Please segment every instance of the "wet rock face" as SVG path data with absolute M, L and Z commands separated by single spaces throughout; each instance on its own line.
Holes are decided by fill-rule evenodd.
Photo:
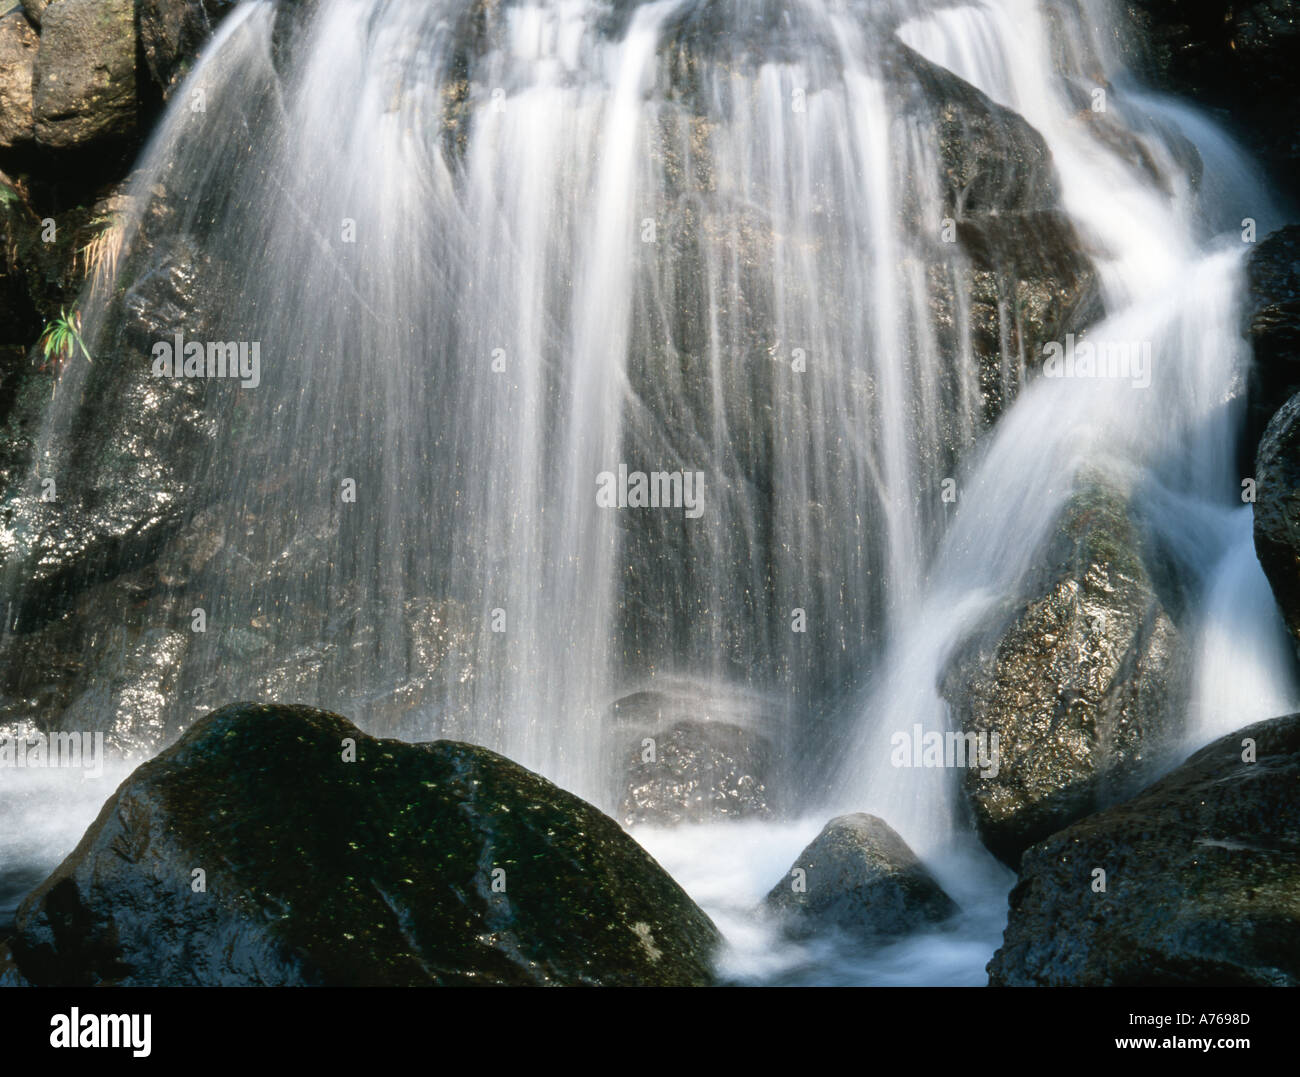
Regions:
M 134 0 L 54 0 L 41 14 L 41 35 L 33 86 L 36 141 L 49 148 L 64 149 L 97 141 L 133 135 L 137 126 L 136 39 Z
M 667 724 L 654 720 L 663 710 L 654 704 L 652 692 L 641 694 L 649 699 L 627 698 L 618 705 L 624 713 L 640 705 L 644 715 L 638 732 L 630 736 L 623 763 L 626 786 L 618 813 L 624 824 L 674 825 L 737 818 L 768 818 L 773 814 L 772 795 L 767 785 L 775 754 L 772 742 L 755 731 L 721 720 L 675 720 L 669 713 Z
M 959 648 L 943 675 L 940 689 L 964 732 L 998 737 L 996 774 L 967 767 L 962 787 L 985 846 L 1013 868 L 1025 848 L 1077 819 L 1140 788 L 1178 745 L 1187 646 L 1157 590 L 1123 497 L 1096 486 L 1073 498 L 1062 514 L 1023 601 L 998 628 L 978 634 Z
M 449 741 L 414 745 L 368 738 L 344 718 L 307 708 L 235 704 L 205 718 L 177 745 L 135 771 L 112 796 L 73 854 L 20 906 L 12 948 L 19 973 L 37 984 L 210 985 L 434 985 L 511 984 L 702 985 L 711 981 L 711 954 L 720 937 L 706 915 L 613 820 L 523 768 L 485 749 Z M 343 761 L 350 741 L 355 743 L 355 762 Z M 196 889 L 194 870 L 205 871 L 204 888 Z
M 767 908 L 781 918 L 787 932 L 799 937 L 836 929 L 861 942 L 873 943 L 939 923 L 959 910 L 899 835 L 880 818 L 859 813 L 833 818 L 799 856 L 787 876 L 773 887 L 764 900 Z
M 82 394 L 83 403 L 54 434 L 48 458 L 36 462 L 39 480 L 10 491 L 3 508 L 5 526 L 0 532 L 0 557 L 12 578 L 26 581 L 12 614 L 23 631 L 61 612 L 83 587 L 132 569 L 151 559 L 194 509 L 195 461 L 209 458 L 219 433 L 220 404 L 230 396 L 230 386 L 205 379 L 152 378 L 149 353 L 154 341 L 171 339 L 177 325 L 202 340 L 204 305 L 199 299 L 196 256 L 181 244 L 151 251 L 151 268 L 124 297 L 124 317 L 110 343 L 88 364 L 79 356 L 70 359 L 57 391 Z
M 136 0 L 137 20 L 143 57 L 153 81 L 169 93 L 188 71 L 201 48 L 225 15 L 235 7 L 235 0 Z
M 1051 155 L 1042 137 L 1021 116 L 996 104 L 974 86 L 901 46 L 893 77 L 909 114 L 931 117 L 933 145 L 944 214 L 954 223 L 955 243 L 939 242 L 942 222 L 918 216 L 917 233 L 934 236 L 929 274 L 931 309 L 937 341 L 944 355 L 957 356 L 965 330 L 976 362 L 981 409 L 977 419 L 980 426 L 992 425 L 1018 393 L 1028 373 L 1041 366 L 1043 345 L 1083 329 L 1104 314 L 1097 271 L 1060 206 L 1059 182 Z M 949 466 L 954 465 L 963 447 L 957 432 L 952 433 Z M 950 397 L 960 399 L 955 371 L 948 371 Z
M 1256 501 L 1253 507 L 1255 550 L 1293 639 L 1300 649 L 1300 394 L 1286 402 L 1274 416 L 1260 441 L 1255 470 L 1257 484 Z
M 988 966 L 991 986 L 1255 986 L 1300 985 L 1300 714 L 1248 726 L 1211 744 L 1134 799 L 1083 820 L 1027 850 L 1021 865 L 1021 879 L 1010 896 L 1010 914 L 1003 943 Z
M 1243 474 L 1248 474 L 1264 430 L 1272 417 L 1292 395 L 1300 391 L 1300 226 L 1292 225 L 1272 233 L 1253 249 L 1247 261 L 1247 293 L 1243 317 L 1245 333 L 1252 345 L 1254 361 L 1249 378 L 1246 428 L 1244 438 L 1245 457 Z
M 760 164 L 738 197 L 736 155 L 718 108 L 749 109 L 761 85 L 753 72 L 756 57 L 780 56 L 780 5 L 703 5 L 667 32 L 658 65 L 658 91 L 665 101 L 651 152 L 663 183 L 654 215 L 658 236 L 637 297 L 629 378 L 639 404 L 625 426 L 629 456 L 652 444 L 664 460 L 698 463 L 702 445 L 725 436 L 726 451 L 709 461 L 710 495 L 723 517 L 759 516 L 765 524 L 752 535 L 722 530 L 706 539 L 652 513 L 620 520 L 623 553 L 637 580 L 662 576 L 690 614 L 676 620 L 629 602 L 621 611 L 625 655 L 680 654 L 683 637 L 710 621 L 710 578 L 692 578 L 692 565 L 725 562 L 738 580 L 765 558 L 787 572 L 780 550 L 807 550 L 812 571 L 866 582 L 846 593 L 824 594 L 814 585 L 760 574 L 730 595 L 747 608 L 689 646 L 720 655 L 735 677 L 762 685 L 803 679 L 821 699 L 852 680 L 879 639 L 883 541 L 836 547 L 842 535 L 874 525 L 869 487 L 854 502 L 842 493 L 863 486 L 861 451 L 850 438 L 828 437 L 813 467 L 802 464 L 806 425 L 826 420 L 810 416 L 811 385 L 836 377 L 834 400 L 866 432 L 882 429 L 882 382 L 871 362 L 817 369 L 827 357 L 808 355 L 816 380 L 791 372 L 791 349 L 802 327 L 790 311 L 824 310 L 831 334 L 854 335 L 861 301 L 832 301 L 822 292 L 853 276 L 861 253 L 838 247 L 834 234 L 813 237 L 824 222 L 772 218 L 789 211 Z M 915 355 L 928 347 L 936 357 L 909 403 L 920 465 L 916 504 L 940 504 L 939 487 L 1041 362 L 1043 345 L 1080 331 L 1102 312 L 1097 271 L 1061 209 L 1054 163 L 1043 139 L 1026 120 L 884 35 L 881 73 L 893 111 L 908 118 L 921 174 L 900 186 L 899 289 L 918 292 L 918 309 L 898 311 Z M 798 587 L 814 647 L 782 649 L 791 608 L 786 594 Z M 778 491 L 796 481 L 808 487 L 796 513 Z M 805 56 L 834 100 L 839 71 L 822 72 Z M 664 547 L 683 551 L 667 566 L 657 554 Z M 719 33 L 735 13 L 739 38 Z M 740 43 L 752 29 L 758 37 L 751 55 Z M 952 243 L 943 241 L 944 219 L 953 221 Z M 814 210 L 834 219 L 842 210 L 829 205 Z M 805 251 L 802 271 L 790 251 Z M 763 637 L 749 626 L 773 626 Z M 811 280 L 809 263 L 825 276 Z
M 1300 94 L 1300 71 L 1294 61 L 1300 41 L 1300 4 L 1293 0 L 1248 0 L 1244 4 L 1225 0 L 1130 0 L 1123 6 L 1134 29 L 1116 36 L 1129 64 L 1158 87 L 1188 97 L 1210 107 L 1226 110 L 1233 119 L 1233 134 L 1268 162 L 1293 198 L 1300 196 L 1300 140 L 1296 136 L 1293 112 L 1285 106 Z

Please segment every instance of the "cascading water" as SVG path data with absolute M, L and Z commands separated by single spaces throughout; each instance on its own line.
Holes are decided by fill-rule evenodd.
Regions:
M 483 742 L 609 809 L 627 736 L 610 714 L 617 699 L 647 688 L 711 702 L 776 744 L 788 821 L 637 830 L 639 838 L 716 917 L 734 946 L 724 965 L 740 979 L 804 982 L 977 982 L 1000 929 L 1008 877 L 962 824 L 951 772 L 891 766 L 894 732 L 949 723 L 937 684 L 954 647 L 1022 586 L 1058 512 L 1083 478 L 1100 476 L 1137 504 L 1190 590 L 1201 675 L 1189 706 L 1185 749 L 1251 720 L 1297 708 L 1289 646 L 1253 551 L 1233 459 L 1245 348 L 1237 324 L 1241 218 L 1277 218 L 1229 141 L 1196 113 L 1133 87 L 1106 48 L 1107 13 L 1097 4 L 857 2 L 322 0 L 308 15 L 252 0 L 229 19 L 177 95 L 133 182 L 118 277 L 86 297 L 86 337 L 95 352 L 128 349 L 116 327 L 149 277 L 179 264 L 199 279 L 203 311 L 177 313 L 172 334 L 259 344 L 260 385 L 204 390 L 221 451 L 189 465 L 187 481 L 243 535 L 287 534 L 245 543 L 205 581 L 208 625 L 180 658 L 174 706 L 152 749 L 206 711 L 238 697 L 293 700 L 341 711 L 379 734 Z M 1107 318 L 1090 335 L 1152 344 L 1150 382 L 1028 377 L 1039 358 L 1005 295 L 994 355 L 971 339 L 973 263 L 942 236 L 949 219 L 1029 197 L 1044 211 L 1059 211 L 1096 267 Z M 745 914 L 835 807 L 888 819 L 967 910 L 957 927 L 845 963 L 825 944 L 780 944 Z M 1051 153 L 963 173 L 941 151 L 953 121 L 943 68 L 979 89 L 969 108 L 1004 125 L 998 105 L 1026 119 Z M 99 366 L 72 365 L 62 376 L 38 450 L 36 477 L 58 468 L 68 436 L 104 398 Z M 680 473 L 682 497 L 672 508 L 618 510 L 599 503 L 602 478 L 622 471 Z M 37 548 L 44 526 L 32 507 L 6 533 L 10 549 Z M 1221 690 L 1228 674 L 1257 687 L 1249 707 Z M 150 609 L 159 624 L 189 615 L 171 594 Z M 1105 112 L 1089 110 L 1091 87 L 1108 88 Z

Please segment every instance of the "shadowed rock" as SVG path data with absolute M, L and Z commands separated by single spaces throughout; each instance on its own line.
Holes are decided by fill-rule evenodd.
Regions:
M 1255 469 L 1257 488 L 1254 508 L 1254 542 L 1256 553 L 1294 641 L 1300 646 L 1300 397 L 1299 393 L 1284 404 L 1270 422 L 1260 442 Z
M 1116 986 L 1141 985 L 1250 986 L 1300 985 L 1300 714 L 1249 725 L 1211 744 L 1134 799 L 1083 820 L 1027 850 L 1021 863 L 1021 880 L 1010 895 L 1010 913 L 1003 944 L 988 966 L 991 985 Z M 1104 872 L 1105 891 L 1098 890 L 1097 868 Z M 1254 741 L 1253 763 L 1243 742 Z
M 1254 362 L 1249 373 L 1243 474 L 1249 474 L 1262 434 L 1272 417 L 1292 395 L 1300 391 L 1300 226 L 1288 226 L 1271 234 L 1252 251 L 1246 263 L 1248 287 L 1243 313 L 1244 330 L 1252 346 Z

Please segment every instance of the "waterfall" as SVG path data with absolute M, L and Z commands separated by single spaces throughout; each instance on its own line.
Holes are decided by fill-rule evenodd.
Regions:
M 1226 137 L 1192 111 L 1145 93 L 1114 94 L 1103 113 L 1108 124 L 1089 123 L 1078 86 L 1125 83 L 1093 28 L 1106 25 L 1099 9 L 1045 8 L 1029 0 L 940 8 L 901 25 L 897 33 L 908 44 L 1024 116 L 1043 134 L 1057 163 L 1065 206 L 1101 269 L 1108 318 L 1088 332 L 1095 339 L 1149 343 L 1152 351 L 1150 381 L 1040 378 L 1024 393 L 971 467 L 965 500 L 944 540 L 927 593 L 894 639 L 866 701 L 854 748 L 846 754 L 836 800 L 886 814 L 917 848 L 935 850 L 953 839 L 952 773 L 891 767 L 888 738 L 899 729 L 947 729 L 947 714 L 937 683 L 954 649 L 1028 573 L 1047 531 L 1080 477 L 1099 474 L 1150 509 L 1143 514 L 1164 544 L 1175 551 L 1197 599 L 1198 673 L 1184 743 L 1187 751 L 1247 722 L 1294 709 L 1299 697 L 1287 634 L 1252 550 L 1249 507 L 1230 510 L 1242 488 L 1232 460 L 1249 349 L 1241 337 L 1238 292 L 1245 247 L 1237 230 L 1250 218 L 1266 229 L 1279 223 L 1279 212 Z M 1175 157 L 1181 139 L 1204 163 L 1206 182 L 1198 184 Z M 1052 61 L 1063 40 L 1083 79 Z M 1120 154 L 1117 131 L 1134 141 Z
M 1262 235 L 1282 217 L 1231 140 L 1195 110 L 1142 89 L 1113 54 L 1102 0 L 651 0 L 322 0 L 312 5 L 243 0 L 174 95 L 131 180 L 117 275 L 94 283 L 81 301 L 93 363 L 67 366 L 46 416 L 28 490 L 0 537 L 16 563 L 62 543 L 34 495 L 103 414 L 133 406 L 110 382 L 149 369 L 159 344 L 220 341 L 256 345 L 258 374 L 195 390 L 212 451 L 177 451 L 166 470 L 223 541 L 198 576 L 152 596 L 146 620 L 185 634 L 163 725 L 131 742 L 149 755 L 207 711 L 237 698 L 307 703 L 343 713 L 378 735 L 484 743 L 611 811 L 630 735 L 614 716 L 618 700 L 652 690 L 758 731 L 776 746 L 783 821 L 644 834 L 645 845 L 688 885 L 717 895 L 742 977 L 794 976 L 806 953 L 750 960 L 772 942 L 734 914 L 837 809 L 884 817 L 973 911 L 973 940 L 926 966 L 959 983 L 987 958 L 1010 877 L 975 846 L 951 770 L 894 767 L 889 746 L 898 730 L 950 728 L 939 682 L 957 647 L 1021 589 L 1069 497 L 1098 476 L 1135 506 L 1150 540 L 1169 554 L 1197 658 L 1182 749 L 1300 704 L 1290 645 L 1254 552 L 1235 457 L 1248 349 L 1239 332 L 1244 218 Z M 1037 314 L 949 233 L 955 227 L 1037 257 L 1073 287 L 1079 307 L 1057 323 Z M 1124 378 L 1043 377 L 1043 345 L 1076 330 L 1145 348 L 1150 364 Z M 169 308 L 148 298 L 169 273 L 189 282 L 197 308 Z M 77 457 L 89 504 L 112 447 Z M 671 503 L 637 508 L 627 493 L 640 473 Z M 897 951 L 869 974 L 892 983 L 912 975 Z M 701 865 L 734 865 L 732 893 Z M 973 164 L 950 149 L 985 140 Z M 9 573 L 12 609 L 28 586 Z
M 931 115 L 898 48 L 858 4 L 510 3 L 427 2 L 327 0 L 302 20 L 270 3 L 245 3 L 179 90 L 136 175 L 117 281 L 88 298 L 86 338 L 113 350 L 123 308 L 171 253 L 197 275 L 201 306 L 166 332 L 260 344 L 260 384 L 204 397 L 223 434 L 220 454 L 190 463 L 189 481 L 230 520 L 301 535 L 301 567 L 248 556 L 211 584 L 208 635 L 188 650 L 168 735 L 228 697 L 289 697 L 346 711 L 380 732 L 461 737 L 488 744 L 607 805 L 611 703 L 642 688 L 690 684 L 760 726 L 790 760 L 808 749 L 802 718 L 853 680 L 911 604 L 946 511 L 937 490 L 984 424 L 970 342 L 936 340 L 928 272 L 956 273 L 960 255 L 937 252 L 942 205 Z M 623 471 L 700 476 L 697 511 L 615 512 L 598 504 L 598 479 Z M 411 622 L 431 616 L 463 625 L 439 695 L 393 719 L 390 701 L 421 675 Z M 39 454 L 45 471 L 58 467 L 63 440 L 103 398 L 94 368 L 68 372 L 59 386 Z M 351 656 L 322 662 L 313 645 L 349 633 Z M 214 641 L 249 636 L 235 666 Z M 153 616 L 175 624 L 177 610 L 162 602 Z M 355 483 L 355 502 L 339 503 L 342 483 Z M 1015 383 L 1022 356 L 1002 357 Z

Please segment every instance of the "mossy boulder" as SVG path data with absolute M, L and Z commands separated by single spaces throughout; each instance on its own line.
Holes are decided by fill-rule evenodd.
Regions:
M 1254 724 L 1213 742 L 1131 801 L 1089 817 L 1033 847 L 1023 855 L 1020 881 L 1010 895 L 1010 913 L 1003 944 L 988 966 L 992 986 L 1256 986 L 1300 984 L 1300 714 Z
M 940 689 L 963 733 L 997 737 L 997 766 L 992 774 L 973 767 L 964 771 L 963 790 L 983 842 L 995 855 L 1014 868 L 1025 848 L 1078 819 L 1136 792 L 1166 764 L 1179 742 L 1188 645 L 1175 620 L 1178 604 L 1162 585 L 1167 576 L 1158 553 L 1145 542 L 1124 495 L 1101 481 L 1087 481 L 1065 504 L 1021 592 L 998 616 L 958 647 L 942 676 Z
M 211 985 L 703 985 L 711 981 L 710 959 L 720 936 L 707 916 L 613 820 L 530 771 L 484 748 L 448 741 L 419 744 L 371 739 L 341 716 L 303 707 L 233 704 L 203 718 L 179 743 L 133 772 L 107 803 L 74 852 L 19 908 L 12 948 L 20 973 L 36 984 Z M 198 869 L 205 873 L 203 891 L 195 890 Z

